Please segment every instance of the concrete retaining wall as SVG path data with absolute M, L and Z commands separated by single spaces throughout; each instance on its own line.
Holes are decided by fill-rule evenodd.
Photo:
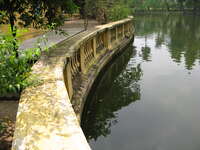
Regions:
M 41 57 L 33 67 L 33 70 L 29 79 L 34 81 L 34 84 L 24 90 L 21 96 L 17 115 L 16 126 L 12 148 L 12 150 L 91 150 L 86 140 L 79 123 L 81 114 L 84 106 L 85 100 L 94 81 L 100 71 L 108 61 L 132 39 L 133 35 L 133 31 L 132 18 L 127 18 L 127 19 L 97 27 L 95 29 L 81 33 L 74 37 L 58 44 L 55 48 L 51 48 L 49 52 L 41 55 Z

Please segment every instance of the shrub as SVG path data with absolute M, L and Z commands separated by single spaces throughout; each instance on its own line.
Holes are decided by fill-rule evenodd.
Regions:
M 18 42 L 11 36 L 0 35 L 0 95 L 3 96 L 7 95 L 11 93 L 20 93 L 25 87 L 29 85 L 28 81 L 26 80 L 29 75 L 32 66 L 35 61 L 37 60 L 41 53 L 41 51 L 39 48 L 26 50 L 26 51 L 19 50 L 19 56 L 17 57 L 15 52 L 14 49 L 14 45 L 18 45 Z
M 108 18 L 109 16 L 109 20 L 114 21 L 115 21 L 128 17 L 131 13 L 131 12 L 130 8 L 123 4 L 115 4 L 109 11 Z

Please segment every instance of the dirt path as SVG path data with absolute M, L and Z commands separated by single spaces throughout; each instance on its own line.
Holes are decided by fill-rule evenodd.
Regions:
M 37 41 L 38 39 L 43 37 L 45 34 L 45 38 L 49 39 L 48 40 L 47 43 L 41 42 L 41 46 L 42 48 L 46 47 L 50 47 L 72 36 L 80 32 L 84 31 L 84 20 L 73 20 L 71 21 L 65 21 L 65 23 L 62 28 L 67 34 L 68 35 L 57 34 L 53 31 L 48 32 L 42 35 L 38 36 L 37 37 L 26 40 L 20 45 L 20 49 L 23 49 L 32 48 L 36 47 Z M 88 24 L 88 28 L 92 28 L 98 24 L 95 20 L 89 20 Z

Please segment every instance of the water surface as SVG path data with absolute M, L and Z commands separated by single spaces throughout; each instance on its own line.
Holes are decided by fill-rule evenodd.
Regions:
M 135 21 L 136 31 L 135 39 L 133 46 L 129 46 L 121 56 L 111 65 L 108 68 L 96 86 L 96 88 L 88 99 L 88 106 L 82 119 L 82 127 L 89 143 L 94 150 L 200 150 L 200 17 L 196 16 L 170 15 L 149 15 L 147 16 L 137 16 Z

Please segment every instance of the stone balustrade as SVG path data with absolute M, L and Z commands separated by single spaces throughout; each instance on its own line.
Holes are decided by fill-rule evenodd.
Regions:
M 12 150 L 91 150 L 87 142 L 80 126 L 80 118 L 85 102 L 86 96 L 100 71 L 111 59 L 115 54 L 121 50 L 130 42 L 133 37 L 133 22 L 131 17 L 126 19 L 100 26 L 98 26 L 94 29 L 83 32 L 58 44 L 56 47 L 50 48 L 49 52 L 43 54 L 33 67 L 31 72 L 30 79 L 34 81 L 34 84 L 25 89 L 22 93 L 19 103 L 14 137 L 12 146 Z
M 101 26 L 96 30 L 76 43 L 73 47 L 71 47 L 73 54 L 67 58 L 66 73 L 65 77 L 66 81 L 66 85 L 70 99 L 72 98 L 73 94 L 73 84 L 72 80 L 75 78 L 78 73 L 82 73 L 85 74 L 90 67 L 95 61 L 97 59 L 102 55 L 108 51 L 114 49 L 112 48 L 121 43 L 119 42 L 121 41 L 125 38 L 131 37 L 129 36 L 133 34 L 133 31 L 132 18 L 131 18 L 108 24 Z

